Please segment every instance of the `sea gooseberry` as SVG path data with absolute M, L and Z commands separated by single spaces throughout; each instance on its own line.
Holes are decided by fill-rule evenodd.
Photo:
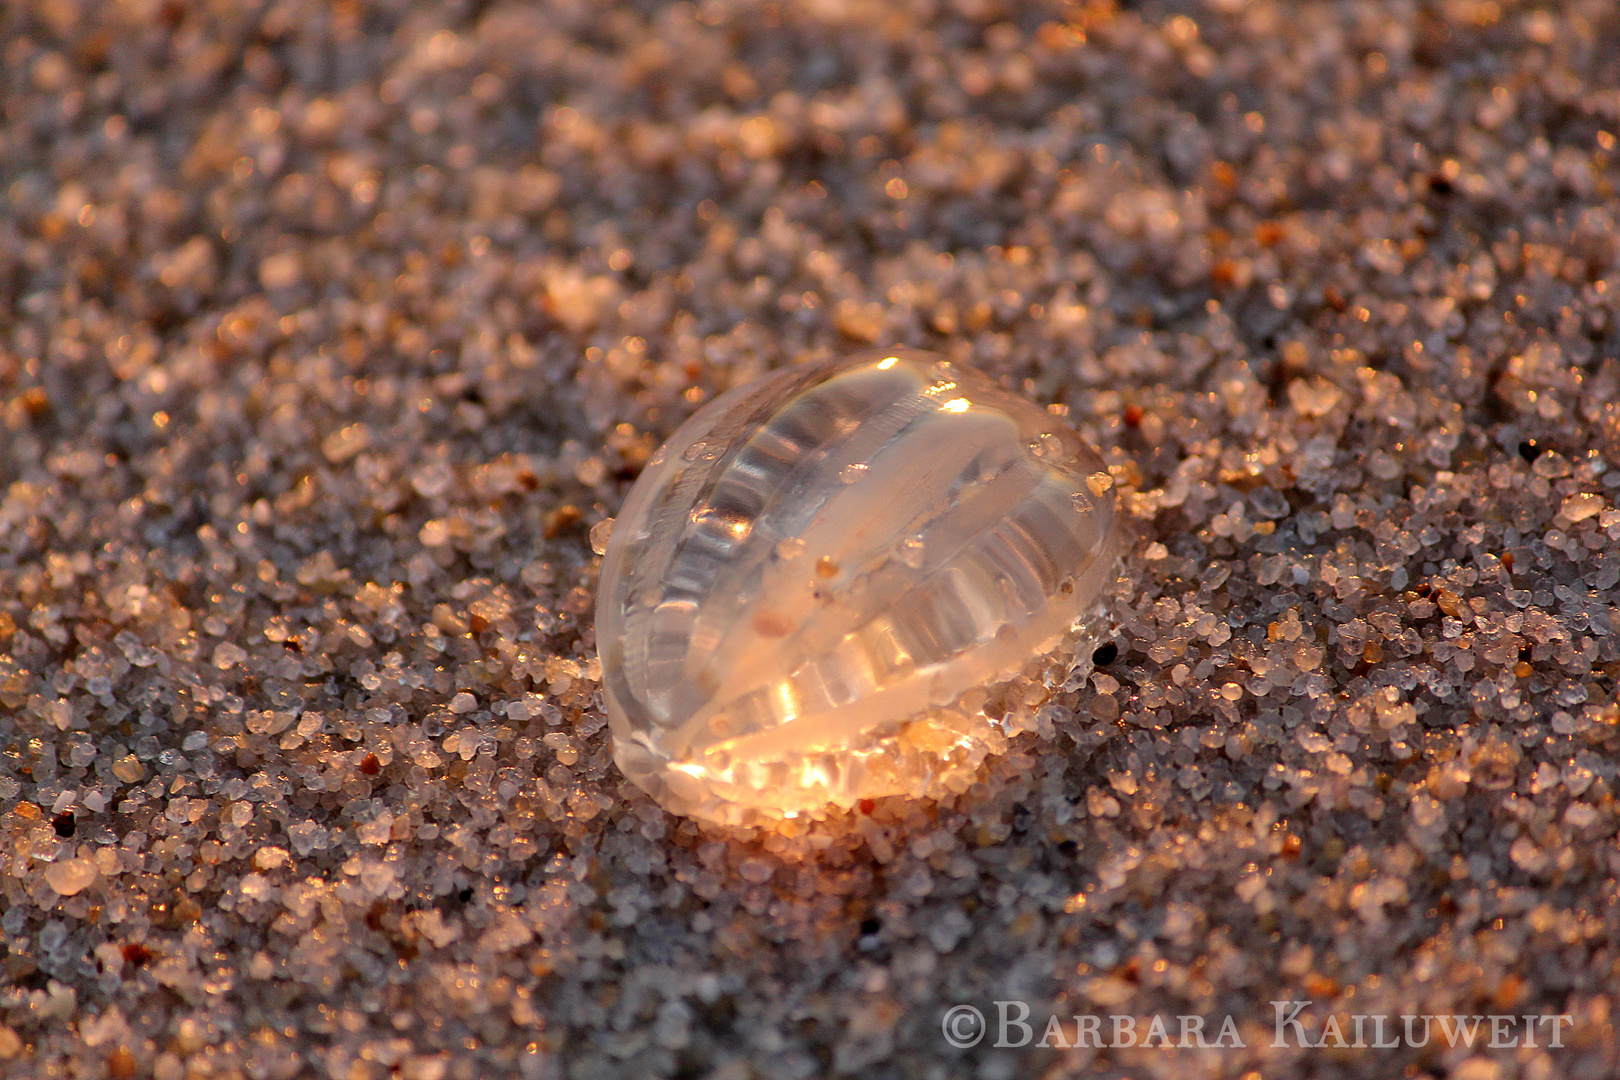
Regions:
M 980 763 L 994 721 L 980 709 L 988 688 L 1050 651 L 1097 610 L 1117 563 L 1120 531 L 1110 476 L 1100 458 L 1062 419 L 962 364 L 916 350 L 886 350 L 777 370 L 716 398 L 680 427 L 635 482 L 607 540 L 600 578 L 596 632 L 616 761 L 625 774 L 671 812 L 739 826 L 892 794 L 926 794 L 930 785 Z

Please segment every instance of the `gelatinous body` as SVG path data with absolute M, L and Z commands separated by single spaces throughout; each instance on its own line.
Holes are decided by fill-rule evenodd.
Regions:
M 1096 605 L 1118 558 L 1115 498 L 1102 462 L 1062 420 L 973 370 L 928 353 L 900 349 L 780 370 L 732 391 L 703 408 L 650 460 L 616 520 L 605 551 L 597 609 L 597 636 L 617 764 L 672 812 L 735 824 L 905 791 L 923 792 L 932 781 L 983 757 L 981 734 L 993 724 L 971 707 L 971 692 L 1004 678 L 1047 650 Z

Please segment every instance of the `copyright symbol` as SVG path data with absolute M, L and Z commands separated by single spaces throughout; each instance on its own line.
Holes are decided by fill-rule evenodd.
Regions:
M 982 1013 L 972 1005 L 960 1004 L 948 1010 L 942 1018 L 942 1031 L 945 1039 L 952 1046 L 959 1049 L 971 1048 L 981 1041 L 985 1033 L 985 1022 Z

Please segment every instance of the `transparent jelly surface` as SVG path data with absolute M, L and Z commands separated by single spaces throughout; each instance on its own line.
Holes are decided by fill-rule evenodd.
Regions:
M 736 825 L 901 792 L 925 793 L 930 784 L 981 760 L 986 724 L 963 699 L 1049 650 L 1091 610 L 1113 575 L 1118 543 L 1115 498 L 1102 461 L 1062 420 L 973 370 L 933 354 L 899 349 L 779 370 L 717 398 L 689 420 L 649 462 L 615 521 L 604 556 L 597 610 L 597 637 L 617 764 L 670 811 Z

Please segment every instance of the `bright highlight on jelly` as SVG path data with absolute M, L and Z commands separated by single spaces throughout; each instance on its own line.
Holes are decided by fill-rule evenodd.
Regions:
M 1062 420 L 969 368 L 924 351 L 879 351 L 777 371 L 717 398 L 680 428 L 636 481 L 606 543 L 595 624 L 617 763 L 627 776 L 672 812 L 727 824 L 747 824 L 898 793 L 921 794 L 972 773 L 996 724 L 976 708 L 984 689 L 1045 654 L 1095 611 L 1114 574 L 1120 537 L 1113 489 L 1103 462 Z

